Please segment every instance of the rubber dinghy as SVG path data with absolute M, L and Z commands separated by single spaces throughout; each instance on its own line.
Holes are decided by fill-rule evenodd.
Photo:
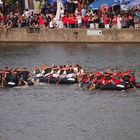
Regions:
M 14 82 L 8 82 L 6 86 L 4 87 L 11 87 L 24 86 L 26 85 L 31 86 L 35 84 L 30 80 L 26 80 L 28 81 L 25 81 L 21 84 L 19 85 Z M 25 82 L 26 82 L 26 83 L 25 84 Z
M 118 90 L 116 91 L 126 90 L 132 88 L 136 88 L 134 89 L 139 88 L 140 88 L 140 82 L 136 82 L 135 84 L 129 84 L 129 86 L 127 85 L 128 86 L 121 85 L 123 84 L 117 85 L 110 84 L 106 85 L 100 84 L 102 85 L 97 85 L 93 86 L 95 85 L 91 86 L 90 84 L 87 84 L 79 83 L 79 87 L 84 88 L 86 88 L 90 90 L 97 90 L 95 89 L 102 90 Z
M 7 85 L 9 87 L 13 87 L 17 86 L 15 82 L 8 82 Z
M 74 84 L 78 82 L 77 81 L 75 78 L 61 78 L 47 77 L 39 77 L 39 82 L 47 83 L 52 84 L 68 84 L 66 85 L 70 84 Z

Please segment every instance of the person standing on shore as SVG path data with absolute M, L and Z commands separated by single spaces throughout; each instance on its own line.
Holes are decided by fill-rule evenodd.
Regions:
M 103 21 L 104 19 L 104 24 L 106 29 L 110 28 L 109 24 L 110 22 L 110 20 L 108 16 L 106 14 L 104 18 Z
M 82 17 L 79 12 L 76 17 L 78 25 L 78 28 L 81 28 L 82 22 Z
M 120 15 L 118 15 L 117 20 L 117 28 L 120 29 L 121 29 L 121 23 L 122 19 Z
M 113 28 L 117 28 L 117 16 L 114 16 L 112 22 L 113 22 L 112 27 Z

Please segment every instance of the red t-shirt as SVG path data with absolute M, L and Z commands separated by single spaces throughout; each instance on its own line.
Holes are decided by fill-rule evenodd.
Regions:
M 113 82 L 114 80 L 115 85 L 119 85 L 123 82 L 119 79 L 115 79 L 115 77 L 112 77 Z
M 116 25 L 117 25 L 117 18 L 114 18 L 113 20 L 113 24 Z
M 6 22 L 6 18 L 3 16 L 1 17 L 2 23 L 5 23 Z
M 41 16 L 39 19 L 39 24 L 41 27 L 44 23 L 44 20 Z
M 68 17 L 64 16 L 63 18 L 63 22 L 65 25 L 68 24 Z
M 136 80 L 135 77 L 132 77 L 129 79 L 131 83 L 135 84 Z
M 109 24 L 109 18 L 107 17 L 106 16 L 103 20 L 105 25 Z
M 72 17 L 70 19 L 70 24 L 75 24 L 75 19 L 76 18 Z

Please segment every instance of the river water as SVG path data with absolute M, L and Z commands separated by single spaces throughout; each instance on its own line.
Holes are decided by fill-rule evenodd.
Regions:
M 6 88 L 0 88 L 0 140 L 74 140 L 140 140 L 140 90 L 131 89 L 127 91 L 95 91 L 91 92 L 79 89 L 77 85 L 53 85 L 40 84 L 30 87 Z M 126 69 L 133 69 L 136 73 L 137 81 L 140 81 L 140 44 L 27 44 L 21 43 L 23 44 L 0 44 L 0 68 L 7 66 L 11 68 L 20 67 L 28 67 L 31 71 L 35 65 L 41 66 L 43 64 L 51 65 L 54 63 L 58 65 L 77 63 L 81 65 L 87 70 L 105 70 L 109 67 L 117 68 L 125 70 Z

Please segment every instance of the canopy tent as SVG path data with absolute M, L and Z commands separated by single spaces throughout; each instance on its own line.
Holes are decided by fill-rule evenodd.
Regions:
M 127 6 L 132 7 L 140 5 L 140 0 L 134 0 L 130 2 Z
M 89 10 L 96 10 L 100 9 L 102 5 L 108 5 L 110 8 L 110 6 L 119 5 L 119 4 L 118 0 L 96 0 L 95 2 L 91 3 L 88 7 Z
M 2 4 L 4 3 L 0 0 L 0 4 Z
M 49 3 L 56 3 L 57 0 L 48 0 Z M 62 0 L 62 3 L 66 3 L 67 1 L 66 0 Z
M 120 3 L 120 5 L 125 5 L 131 2 L 132 1 L 134 0 L 118 0 Z

